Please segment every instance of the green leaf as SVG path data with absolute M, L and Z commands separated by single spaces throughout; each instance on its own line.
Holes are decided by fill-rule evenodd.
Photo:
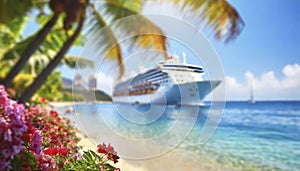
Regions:
M 32 0 L 21 0 L 23 1 L 17 0 L 1 0 L 0 3 L 0 23 L 4 23 L 4 24 L 14 19 L 15 18 L 25 16 L 26 13 L 33 7 L 32 2 Z
M 106 170 L 107 171 L 113 171 L 117 168 L 107 163 L 105 164 Z
M 21 170 L 21 168 L 23 164 L 23 162 L 20 156 L 17 154 L 17 156 L 16 154 L 11 162 L 11 165 L 14 170 Z
M 34 170 L 36 169 L 36 164 L 37 166 L 36 162 L 36 158 L 35 157 L 30 151 L 26 150 L 24 153 L 26 159 L 31 169 Z
M 90 150 L 86 152 L 85 151 L 83 156 L 88 162 L 92 162 L 93 160 L 93 158 L 91 154 L 90 155 Z
M 15 44 L 16 45 L 6 51 L 1 59 L 2 60 L 14 60 L 18 58 L 23 53 L 25 49 L 28 45 L 33 39 L 35 35 L 30 35 L 32 36 L 29 36 L 21 41 Z
M 100 156 L 96 153 L 94 151 L 90 151 L 90 152 L 93 156 L 95 159 L 99 160 L 100 158 Z

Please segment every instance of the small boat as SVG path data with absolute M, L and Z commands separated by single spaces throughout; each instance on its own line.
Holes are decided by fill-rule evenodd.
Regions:
M 253 81 L 251 81 L 250 90 L 250 97 L 248 101 L 249 104 L 255 104 L 256 103 L 254 99 L 253 86 Z
M 70 114 L 74 111 L 73 107 L 70 107 L 65 110 L 65 114 Z

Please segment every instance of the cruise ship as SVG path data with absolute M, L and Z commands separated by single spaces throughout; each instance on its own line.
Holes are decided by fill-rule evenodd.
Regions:
M 119 83 L 114 87 L 112 100 L 118 103 L 144 104 L 153 104 L 176 105 L 201 105 L 204 98 L 214 89 L 222 82 L 219 80 L 203 80 L 204 71 L 202 66 L 187 64 L 185 58 L 185 54 L 183 54 L 183 61 L 182 63 L 177 55 L 173 55 L 164 61 L 160 62 L 156 66 L 145 71 L 140 73 L 134 77 L 125 81 Z

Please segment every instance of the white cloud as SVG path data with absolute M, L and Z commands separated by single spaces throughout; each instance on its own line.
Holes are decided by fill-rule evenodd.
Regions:
M 264 73 L 260 76 L 256 77 L 250 72 L 246 72 L 245 75 L 246 83 L 242 83 L 237 80 L 233 77 L 227 76 L 225 79 L 226 91 L 227 99 L 232 100 L 240 100 L 242 99 L 247 100 L 249 97 L 251 84 L 252 84 L 255 98 L 258 99 L 284 99 L 289 100 L 296 99 L 300 99 L 300 64 L 295 64 L 293 65 L 286 65 L 282 70 L 284 77 L 280 79 L 275 75 L 273 71 L 271 71 Z
M 113 78 L 110 76 L 103 73 L 104 72 L 99 72 L 96 77 L 97 77 L 97 88 L 101 90 L 110 95 L 112 95 L 113 85 Z
M 225 84 L 226 98 L 228 100 L 239 100 L 245 98 L 247 95 L 247 88 L 245 88 L 246 86 L 238 82 L 235 77 L 226 76 L 225 80 Z
M 284 67 L 283 72 L 286 77 L 284 80 L 285 84 L 286 82 L 285 86 L 288 88 L 299 88 L 300 76 L 300 66 L 299 64 L 295 64 L 293 65 L 286 65 L 288 66 Z

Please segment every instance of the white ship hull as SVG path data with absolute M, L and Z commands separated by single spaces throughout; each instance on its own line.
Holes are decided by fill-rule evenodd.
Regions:
M 126 96 L 113 96 L 113 102 L 121 103 L 144 104 L 156 104 L 179 105 L 200 105 L 202 100 L 216 87 L 222 82 L 220 81 L 217 80 L 213 81 L 201 81 L 189 83 L 181 84 L 175 84 L 168 86 L 161 86 L 155 93 L 151 94 L 146 94 Z

